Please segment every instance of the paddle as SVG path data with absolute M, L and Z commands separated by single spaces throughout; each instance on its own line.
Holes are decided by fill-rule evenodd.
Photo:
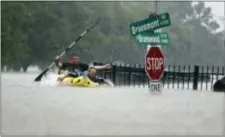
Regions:
M 99 19 L 97 19 L 97 22 L 96 20 L 94 24 L 93 24 L 82 33 L 81 34 L 76 40 L 63 51 L 60 55 L 60 57 L 61 57 L 73 47 L 80 39 L 92 29 L 93 29 L 95 25 L 99 22 Z M 41 79 L 48 71 L 51 67 L 55 64 L 54 61 L 42 72 L 40 73 L 42 74 L 40 74 L 36 77 L 34 81 L 36 82 L 41 81 Z

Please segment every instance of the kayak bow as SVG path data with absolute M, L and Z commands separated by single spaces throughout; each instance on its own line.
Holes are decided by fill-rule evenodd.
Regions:
M 90 79 L 83 76 L 81 76 L 76 78 L 70 77 L 68 77 L 64 79 L 63 80 L 60 84 L 63 85 L 71 86 L 80 87 L 87 87 L 92 88 L 99 87 L 101 86 L 97 83 L 90 80 Z

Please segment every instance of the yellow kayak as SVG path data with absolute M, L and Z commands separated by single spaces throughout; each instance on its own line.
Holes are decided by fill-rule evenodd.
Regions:
M 70 86 L 82 87 L 86 87 L 93 88 L 101 86 L 99 84 L 92 81 L 88 78 L 86 78 L 82 76 L 76 78 L 70 77 L 68 77 L 64 79 L 63 80 L 60 84 Z

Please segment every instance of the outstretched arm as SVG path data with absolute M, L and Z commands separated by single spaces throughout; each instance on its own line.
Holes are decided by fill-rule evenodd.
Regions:
M 106 69 L 107 68 L 111 68 L 111 65 L 109 64 L 105 64 L 107 65 L 97 66 L 92 66 L 97 70 Z

